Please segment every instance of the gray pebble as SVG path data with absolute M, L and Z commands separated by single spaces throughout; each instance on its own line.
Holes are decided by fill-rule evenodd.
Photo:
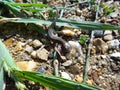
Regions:
M 94 35 L 96 38 L 101 37 L 104 35 L 104 31 L 102 30 L 94 30 Z
M 41 66 L 37 69 L 37 73 L 38 72 L 45 74 L 46 70 Z

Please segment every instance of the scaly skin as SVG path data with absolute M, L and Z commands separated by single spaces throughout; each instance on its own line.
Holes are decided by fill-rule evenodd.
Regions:
M 62 38 L 55 35 L 54 36 L 54 31 L 53 27 L 55 26 L 55 20 L 50 26 L 48 29 L 48 34 L 49 38 L 56 42 L 57 43 L 63 44 L 62 45 L 64 52 L 67 52 L 65 53 L 70 52 L 70 45 L 63 39 Z

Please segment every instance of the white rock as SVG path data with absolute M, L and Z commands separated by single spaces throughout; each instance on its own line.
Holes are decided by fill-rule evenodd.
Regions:
M 62 78 L 68 79 L 71 80 L 71 78 L 68 73 L 64 72 L 60 72 Z
M 81 16 L 82 12 L 79 8 L 78 10 L 77 8 L 76 13 L 78 16 Z
M 108 57 L 105 55 L 101 55 L 102 58 L 105 59 Z
M 109 49 L 114 48 L 119 48 L 120 43 L 118 39 L 115 39 L 107 42 Z
M 29 55 L 33 50 L 33 47 L 28 45 L 26 45 L 25 50 Z
M 104 33 L 104 35 L 108 34 L 112 34 L 112 31 L 108 30 L 107 29 Z
M 23 43 L 22 42 L 18 42 L 16 45 L 14 50 L 17 51 L 19 51 L 23 50 Z
M 110 14 L 110 17 L 114 18 L 118 17 L 118 13 L 116 12 L 114 12 Z
M 36 50 L 35 52 L 34 50 L 31 54 L 32 59 L 33 58 L 36 58 L 37 56 Z
M 109 35 L 106 35 L 102 38 L 106 41 L 110 41 L 114 39 L 113 38 L 112 34 L 107 34 Z
M 35 39 L 37 40 L 35 40 L 32 42 L 33 46 L 33 47 L 37 48 L 43 45 L 42 44 L 39 40 Z
M 65 62 L 61 64 L 64 66 L 70 66 L 72 64 L 72 60 L 68 60 Z
M 120 52 L 117 52 L 110 55 L 112 57 L 117 57 L 115 58 L 120 57 Z

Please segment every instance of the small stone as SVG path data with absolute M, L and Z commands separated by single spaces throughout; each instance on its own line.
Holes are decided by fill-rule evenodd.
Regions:
M 82 56 L 83 56 L 82 47 L 79 43 L 80 42 L 74 41 L 70 41 L 68 42 L 72 48 L 76 50 L 76 52 L 80 53 L 78 54 Z
M 99 81 L 98 80 L 98 75 L 97 71 L 96 71 L 92 73 L 92 77 L 95 82 Z
M 120 61 L 120 52 L 117 52 L 110 55 L 111 60 L 112 59 L 116 61 Z
M 71 78 L 68 73 L 64 72 L 60 72 L 62 78 L 68 79 L 71 80 Z
M 113 39 L 112 32 L 113 31 L 107 30 L 104 32 L 104 37 L 102 38 L 106 41 L 109 41 Z
M 108 57 L 105 55 L 101 55 L 102 60 L 103 59 L 106 59 Z
M 26 61 L 29 61 L 31 59 L 27 56 L 26 55 L 23 59 Z
M 119 48 L 120 43 L 118 39 L 115 39 L 107 42 L 109 49 L 112 49 Z
M 92 67 L 93 70 L 97 70 L 97 66 L 95 65 L 93 66 Z
M 70 66 L 72 64 L 72 60 L 68 60 L 65 62 L 61 64 L 64 66 Z
M 38 63 L 37 63 L 33 61 L 19 61 L 21 62 L 16 62 L 17 66 L 21 69 L 24 70 L 33 71 L 36 67 Z
M 68 36 L 72 36 L 70 37 L 75 36 L 75 32 L 73 30 L 67 29 L 65 29 L 61 31 L 64 35 Z
M 100 53 L 105 54 L 106 53 L 108 49 L 108 45 L 100 38 L 97 38 L 93 40 L 93 46 L 95 46 L 96 52 L 96 53 Z
M 87 84 L 89 85 L 93 85 L 93 80 L 87 80 Z
M 82 82 L 83 81 L 83 77 L 79 75 L 76 75 L 75 77 L 75 81 L 80 82 Z
M 110 35 L 106 35 L 102 38 L 106 41 L 110 41 L 114 38 L 113 37 L 110 33 Z
M 27 43 L 25 44 L 32 45 L 32 43 L 33 39 L 29 39 L 25 42 Z
M 76 15 L 81 16 L 82 12 L 80 9 L 77 9 L 76 11 Z
M 103 67 L 106 67 L 107 66 L 107 62 L 103 60 L 102 59 L 101 63 Z
M 113 33 L 113 35 L 118 36 L 119 35 L 119 31 L 118 33 L 119 30 L 114 30 Z
M 116 12 L 112 12 L 110 15 L 111 18 L 115 18 L 118 17 L 118 13 Z
M 104 35 L 111 34 L 112 34 L 112 31 L 108 30 L 107 29 L 104 33 Z
M 23 43 L 22 42 L 18 42 L 17 45 L 16 45 L 14 50 L 16 51 L 20 51 L 23 50 L 23 46 L 22 48 Z
M 33 51 L 31 54 L 32 59 L 33 58 L 37 58 L 37 54 L 36 51 Z
M 108 85 L 107 87 L 106 83 L 101 83 L 99 86 L 103 88 L 107 89 Z M 109 89 L 108 88 L 108 90 L 109 90 Z
M 33 50 L 33 47 L 28 45 L 26 45 L 25 50 L 29 55 Z
M 63 62 L 67 60 L 65 56 L 61 55 L 61 58 Z
M 78 58 L 77 62 L 81 64 L 82 66 L 84 63 L 84 58 L 82 57 L 78 57 Z
M 41 66 L 37 69 L 37 73 L 38 72 L 45 74 L 46 70 Z
M 69 70 L 68 71 L 73 74 L 79 74 L 81 70 L 82 66 L 79 65 L 81 64 L 77 63 L 76 64 L 69 66 Z
M 118 71 L 119 69 L 119 68 L 116 64 L 112 62 L 111 65 L 111 69 L 114 71 Z
M 46 60 L 44 61 L 48 60 L 48 58 L 49 52 L 44 48 L 41 49 L 40 47 L 40 49 L 36 51 L 37 57 L 38 58 L 42 60 Z
M 99 76 L 99 80 L 100 79 L 104 80 L 104 77 L 103 76 Z
M 32 44 L 34 48 L 38 48 L 43 45 L 42 44 L 39 40 L 38 40 L 37 39 L 33 41 Z
M 94 30 L 94 35 L 96 38 L 101 37 L 104 35 L 104 31 L 102 30 Z

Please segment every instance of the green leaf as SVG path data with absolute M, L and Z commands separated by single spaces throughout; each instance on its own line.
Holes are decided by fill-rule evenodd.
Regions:
M 115 30 L 120 29 L 120 27 L 116 26 L 114 26 L 102 23 L 95 22 L 85 21 L 76 20 L 66 19 L 62 18 L 64 19 L 59 19 L 56 23 L 57 26 L 65 26 L 73 28 L 78 28 L 78 29 L 82 28 L 80 29 L 93 30 Z M 32 23 L 47 24 L 49 25 L 54 21 L 46 20 L 37 19 L 33 18 L 35 19 L 30 18 L 26 19 L 22 18 L 19 19 L 15 21 L 11 21 L 17 23 Z
M 22 78 L 33 81 L 38 83 L 42 83 L 41 84 L 49 87 L 53 89 L 54 90 L 102 90 L 99 88 L 95 88 L 97 87 L 86 85 L 88 84 L 79 83 L 69 80 L 58 77 L 52 76 L 50 76 L 36 72 L 25 71 L 21 71 L 15 70 L 14 71 L 16 74 L 17 75 Z
M 9 53 L 8 49 L 6 47 L 2 42 L 0 39 L 0 61 L 3 61 L 4 60 L 8 67 L 12 68 L 16 68 L 18 71 L 19 69 L 13 59 Z
M 79 39 L 79 42 L 82 44 L 84 44 L 87 40 L 88 39 L 87 36 L 83 35 L 81 35 Z
M 26 10 L 30 12 L 36 12 L 45 11 L 52 10 L 54 9 L 49 7 L 45 8 L 39 8 L 33 9 L 29 7 L 25 7 L 21 9 Z M 61 9 L 66 10 L 76 10 L 72 8 L 59 7 L 56 8 L 59 10 L 63 10 Z
M 4 75 L 3 66 L 3 62 L 4 61 L 0 60 L 0 90 L 4 90 L 4 84 L 5 86 L 4 79 Z
M 46 4 L 36 3 L 7 3 L 13 6 L 17 6 L 28 7 L 42 7 L 40 8 L 46 7 L 50 7 Z
M 11 0 L 4 0 L 6 1 L 2 0 L 0 1 L 0 5 L 1 4 L 8 8 L 8 10 L 10 10 L 15 14 L 19 14 L 21 9 L 19 8 L 21 7 L 16 7 L 9 4 L 10 3 L 8 2 L 13 3 L 15 2 Z
M 14 74 L 16 73 L 13 71 L 13 69 L 18 70 L 20 70 L 13 59 L 9 53 L 9 51 L 8 50 L 2 42 L 0 39 L 0 65 L 2 61 L 3 63 L 3 65 L 4 71 L 5 69 L 8 74 L 8 76 L 9 76 L 14 80 L 16 85 L 19 90 L 26 90 L 26 86 L 21 82 L 20 78 L 16 77 L 18 76 Z M 3 71 L 2 69 L 0 72 L 0 77 L 1 75 L 0 80 L 1 81 L 0 84 L 1 85 L 0 88 L 1 88 L 3 83 L 4 82 L 3 79 L 3 73 L 2 75 Z M 0 89 L 1 90 L 3 89 L 1 89 Z
M 115 26 L 102 23 L 89 21 L 84 21 L 69 19 L 62 18 L 58 20 L 60 20 L 60 22 L 65 22 L 70 24 L 71 25 L 75 25 L 79 27 L 80 28 L 90 30 L 113 30 L 120 29 L 120 27 Z

